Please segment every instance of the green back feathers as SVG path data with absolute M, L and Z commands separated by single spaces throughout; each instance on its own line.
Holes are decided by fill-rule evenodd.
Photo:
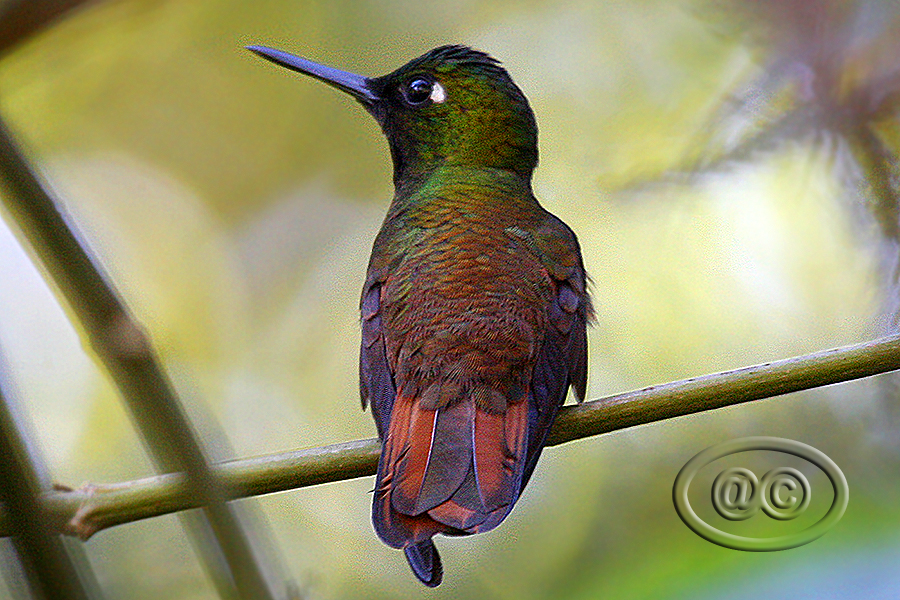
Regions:
M 482 52 L 462 46 L 441 46 L 411 61 L 390 74 L 369 80 L 371 88 L 380 96 L 380 102 L 369 108 L 381 125 L 389 141 L 394 162 L 396 183 L 407 177 L 420 176 L 443 164 L 466 165 L 512 170 L 528 181 L 537 163 L 537 129 L 534 117 L 526 98 L 497 60 Z

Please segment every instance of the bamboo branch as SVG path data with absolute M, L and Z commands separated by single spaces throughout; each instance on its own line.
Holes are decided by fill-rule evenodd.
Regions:
M 721 373 L 664 384 L 562 408 L 549 437 L 549 446 L 632 427 L 813 388 L 850 381 L 900 369 L 900 338 L 899 334 L 864 343 Z M 52 526 L 65 533 L 85 539 L 108 527 L 198 507 L 201 502 L 189 492 L 183 474 L 167 474 L 129 482 L 106 485 L 88 485 L 76 490 L 62 490 L 44 495 L 44 501 Z M 211 468 L 228 498 L 234 499 L 272 493 L 375 474 L 380 448 L 378 440 L 369 439 L 222 463 Z M 0 536 L 10 535 L 9 522 L 0 515 Z

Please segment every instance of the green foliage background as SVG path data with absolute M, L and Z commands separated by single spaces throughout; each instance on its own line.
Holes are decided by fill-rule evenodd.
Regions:
M 392 193 L 388 152 L 377 126 L 353 101 L 320 84 L 274 68 L 241 48 L 253 42 L 277 46 L 321 62 L 368 75 L 382 74 L 440 43 L 467 43 L 499 57 L 529 98 L 539 121 L 541 160 L 534 186 L 539 199 L 579 234 L 599 316 L 590 336 L 589 398 L 860 341 L 883 334 L 887 320 L 885 260 L 873 226 L 847 198 L 829 153 L 799 142 L 686 182 L 662 183 L 657 179 L 694 151 L 724 93 L 759 69 L 756 54 L 737 34 L 722 32 L 704 2 L 426 2 L 407 0 L 284 2 L 111 0 L 77 13 L 0 62 L 0 108 L 80 233 L 150 334 L 214 457 L 248 456 L 375 435 L 370 417 L 359 410 L 357 387 L 358 297 L 372 240 Z M 488 535 L 439 541 L 447 571 L 444 586 L 429 592 L 414 581 L 401 554 L 378 543 L 369 523 L 370 478 L 242 501 L 279 576 L 311 598 L 636 598 L 895 597 L 900 587 L 896 566 L 900 556 L 900 410 L 878 381 L 864 381 L 648 426 L 548 449 L 523 499 L 502 527 Z M 139 478 L 153 471 L 114 390 L 83 344 L 5 213 L 0 213 L 0 338 L 22 394 L 23 407 L 54 481 L 73 485 Z M 851 488 L 850 507 L 836 528 L 811 545 L 784 552 L 752 554 L 715 547 L 686 529 L 671 506 L 671 485 L 681 465 L 706 446 L 747 434 L 794 438 L 823 450 L 844 470 Z M 108 598 L 215 598 L 176 518 L 171 516 L 105 530 L 84 546 Z M 0 598 L 12 597 L 14 586 L 0 584 Z

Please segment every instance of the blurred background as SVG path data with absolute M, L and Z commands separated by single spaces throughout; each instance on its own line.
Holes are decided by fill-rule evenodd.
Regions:
M 868 340 L 896 327 L 897 202 L 900 89 L 900 10 L 895 2 L 804 0 L 777 1 L 493 2 L 210 0 L 106 0 L 77 11 L 9 53 L 0 61 L 0 112 L 80 235 L 146 329 L 213 458 L 246 457 L 375 436 L 372 418 L 360 410 L 357 387 L 358 298 L 372 241 L 392 195 L 390 155 L 376 124 L 350 97 L 264 62 L 242 49 L 251 42 L 275 46 L 339 68 L 378 76 L 439 44 L 468 43 L 500 59 L 530 100 L 539 123 L 541 161 L 533 185 L 540 201 L 578 232 L 599 316 L 590 334 L 589 398 Z M 240 501 L 268 566 L 303 598 L 896 598 L 900 593 L 900 398 L 894 378 L 885 376 L 641 427 L 548 449 L 515 511 L 497 531 L 469 538 L 438 540 L 446 572 L 444 585 L 428 591 L 413 579 L 402 554 L 379 543 L 369 521 L 371 477 Z M 53 481 L 73 486 L 141 478 L 155 472 L 116 391 L 29 250 L 10 213 L 0 210 L 0 343 L 17 391 L 17 410 Z M 718 547 L 691 533 L 672 508 L 671 487 L 682 464 L 709 445 L 747 435 L 785 436 L 817 447 L 840 465 L 850 485 L 850 506 L 838 526 L 812 544 L 783 552 L 747 553 Z M 218 598 L 175 515 L 106 529 L 81 546 L 105 598 Z M 20 598 L 24 592 L 6 553 L 0 598 Z

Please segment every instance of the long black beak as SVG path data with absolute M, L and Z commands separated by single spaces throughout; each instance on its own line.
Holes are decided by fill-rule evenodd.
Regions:
M 369 79 L 363 76 L 332 68 L 283 51 L 262 46 L 253 45 L 246 48 L 265 59 L 284 67 L 313 77 L 353 96 L 359 101 L 368 107 L 372 106 L 380 100 L 379 96 L 372 90 Z

